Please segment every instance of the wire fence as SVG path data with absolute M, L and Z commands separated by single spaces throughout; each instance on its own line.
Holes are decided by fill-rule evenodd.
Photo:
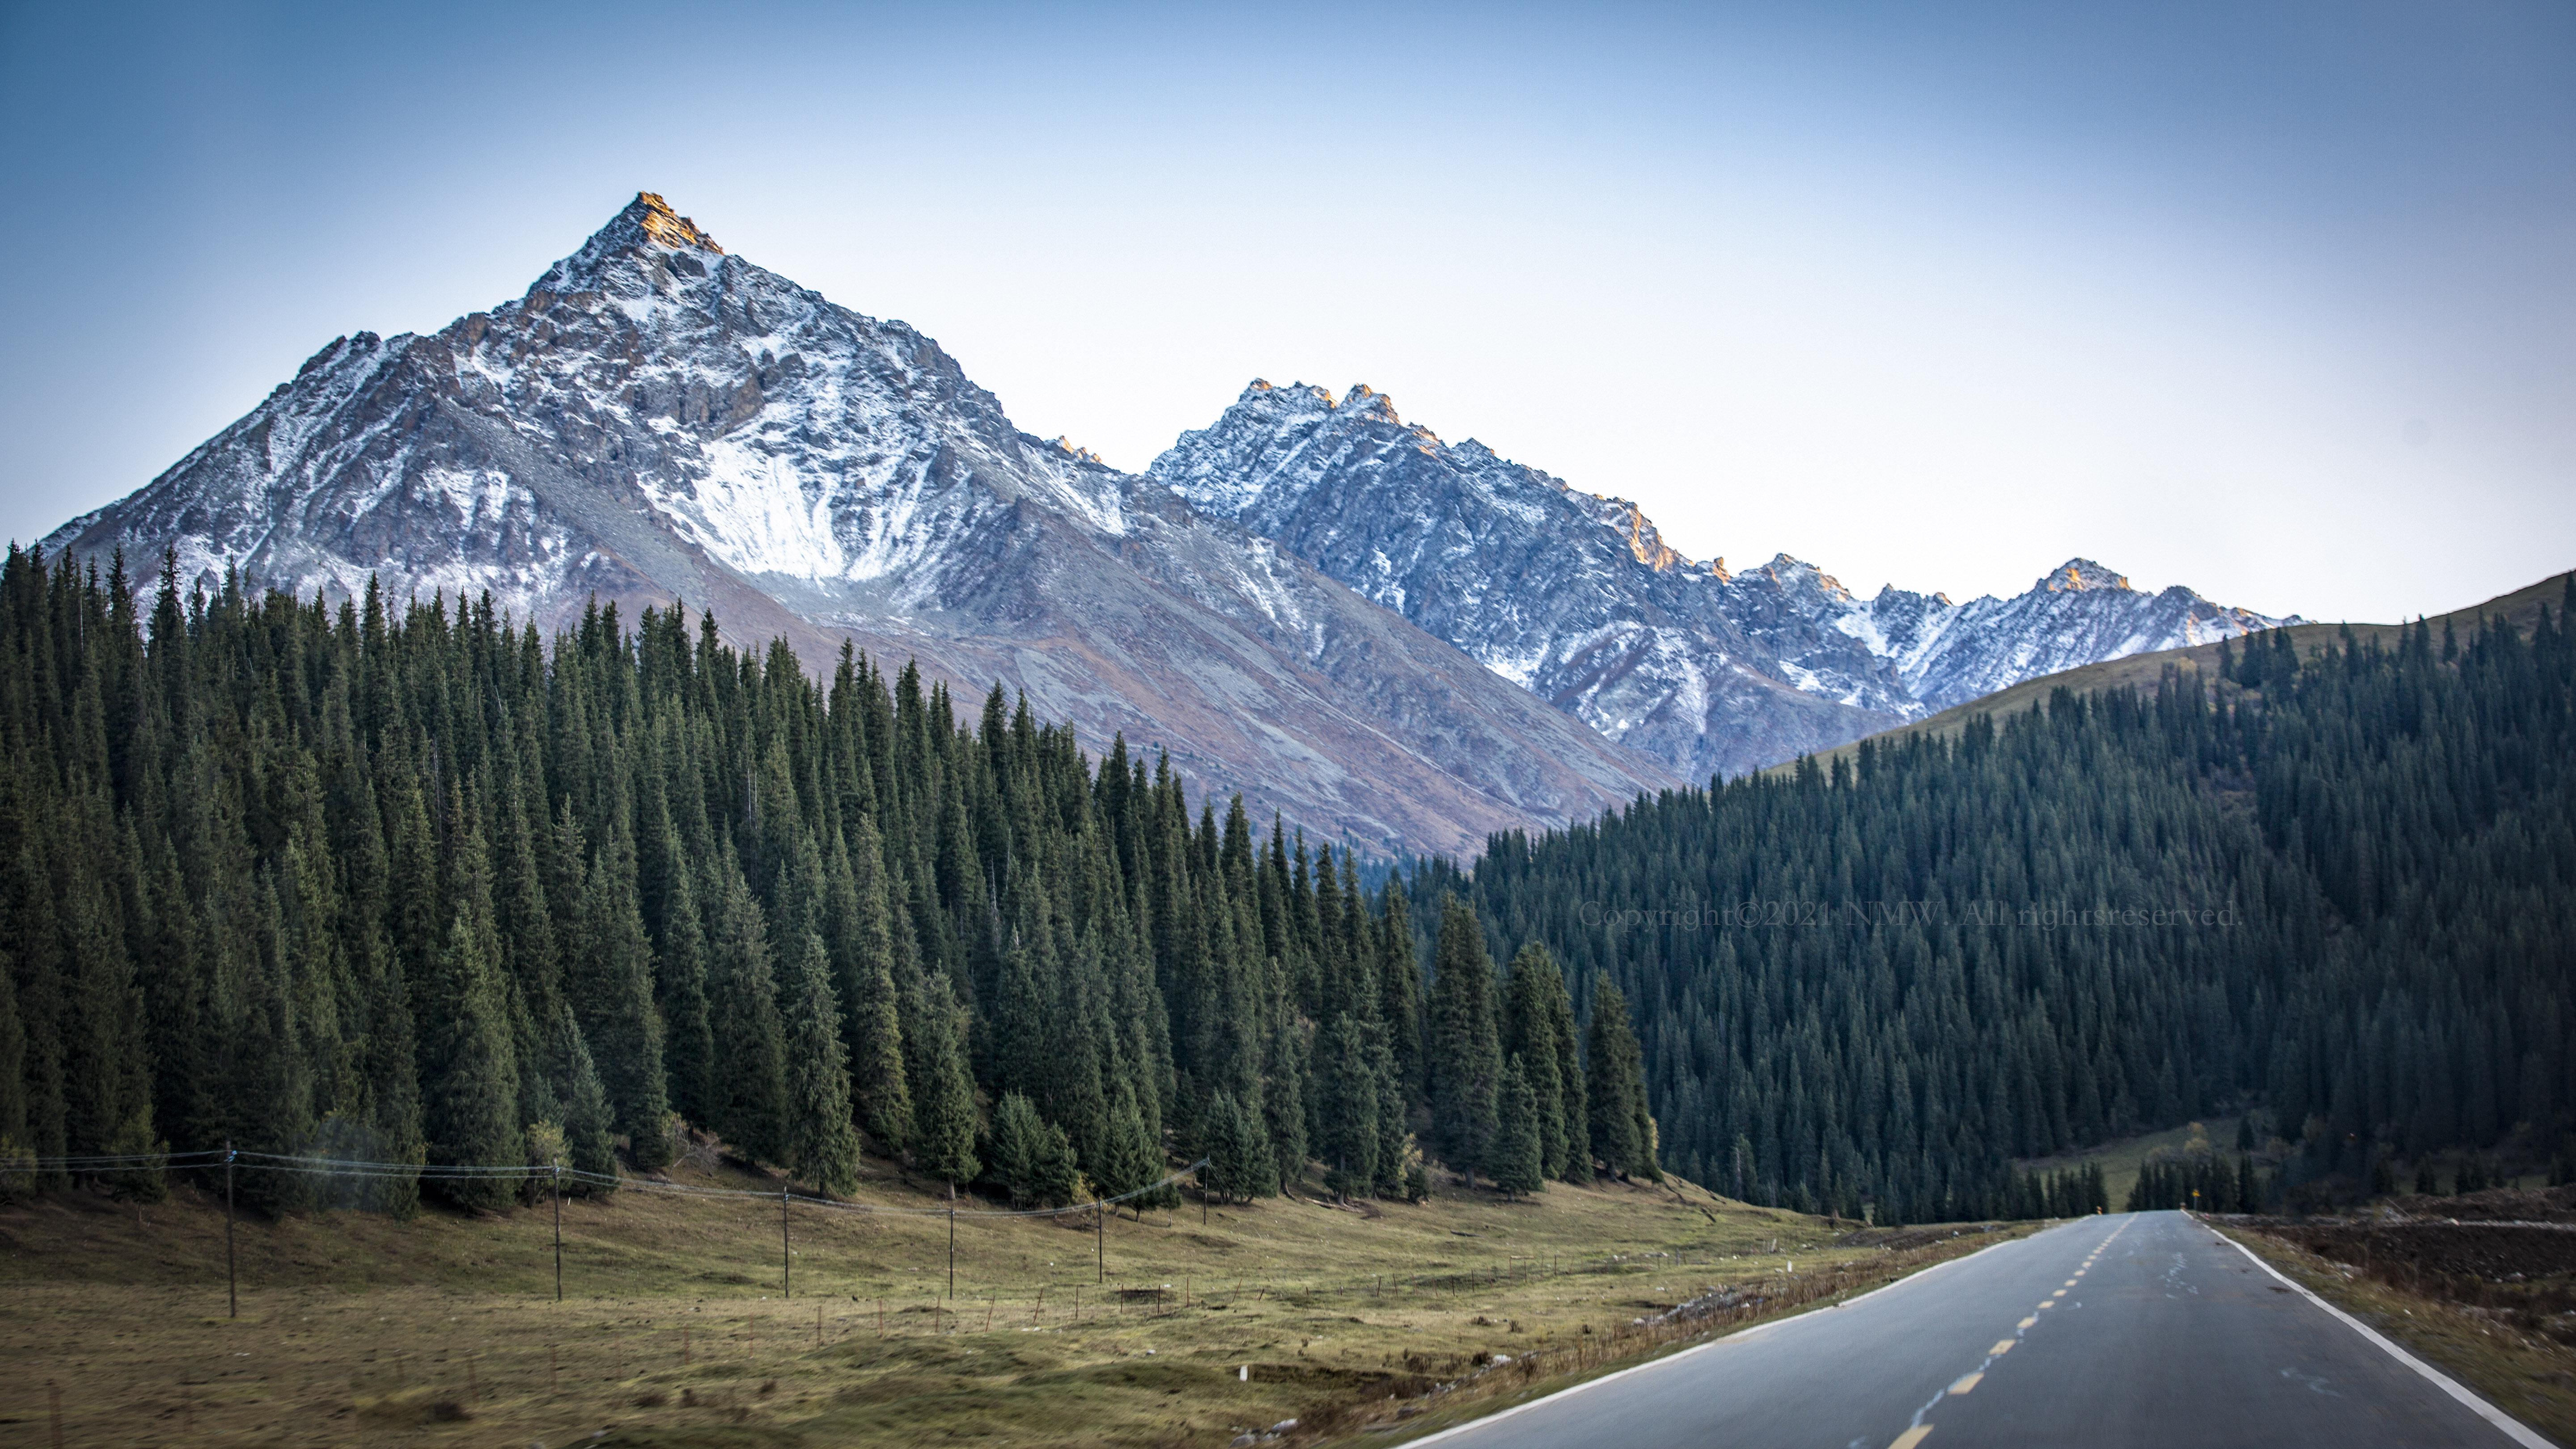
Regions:
M 1008 1209 L 937 1207 L 912 1208 L 859 1202 L 794 1191 L 727 1188 L 646 1177 L 600 1174 L 557 1164 L 437 1164 L 392 1162 L 223 1148 L 150 1154 L 26 1157 L 0 1162 L 0 1172 L 102 1176 L 138 1172 L 190 1172 L 226 1167 L 330 1177 L 409 1179 L 428 1182 L 493 1180 L 749 1200 L 789 1202 L 854 1214 L 940 1218 L 1059 1218 L 1127 1204 L 1188 1182 L 1210 1162 L 1205 1157 L 1149 1184 L 1116 1194 L 1050 1208 Z
M 795 1283 L 813 1272 L 831 1286 L 795 1304 L 747 1301 L 763 1287 L 750 1281 L 682 1305 L 668 1291 L 709 1281 L 684 1267 L 650 1266 L 651 1286 L 637 1284 L 635 1254 L 609 1254 L 582 1265 L 624 1281 L 586 1283 L 581 1320 L 556 1319 L 522 1293 L 503 1294 L 487 1332 L 439 1334 L 454 1307 L 415 1316 L 409 1327 L 298 1340 L 285 1314 L 315 1311 L 314 1285 L 255 1284 L 274 1293 L 260 1382 L 321 1410 L 314 1423 L 364 1442 L 449 1415 L 532 1425 L 612 1401 L 622 1412 L 694 1409 L 746 1412 L 780 1394 L 828 1384 L 887 1353 L 947 1353 L 936 1340 L 995 1332 L 1135 1330 L 1114 1340 L 1138 1354 L 1204 1340 L 1185 1320 L 1232 1325 L 1249 1304 L 1350 1313 L 1437 1307 L 1487 1327 L 1507 1353 L 1411 1352 L 1392 1344 L 1379 1381 L 1352 1399 L 1347 1412 L 1395 1413 L 1392 1397 L 1423 1406 L 1592 1369 L 1869 1285 L 1899 1264 L 1800 1265 L 1810 1246 L 1793 1236 L 1763 1244 L 1572 1253 L 1455 1249 L 1403 1271 L 1299 1272 L 1187 1263 L 1188 1242 L 1163 1238 L 1178 1216 L 1128 1253 L 1130 1271 L 1085 1282 L 1019 1276 L 1037 1255 L 1019 1251 L 1014 1277 L 960 1284 L 952 1271 L 946 1285 L 794 1264 Z M 1059 1208 L 1017 1209 L 853 1203 L 806 1193 L 579 1173 L 552 1165 L 422 1165 L 328 1156 L 221 1150 L 17 1161 L 22 1168 L 103 1176 L 116 1172 L 357 1174 L 523 1182 L 541 1191 L 577 1183 L 752 1207 L 780 1217 L 777 1293 L 789 1289 L 788 1208 L 857 1222 L 869 1218 L 1001 1222 L 1090 1217 L 1096 1246 L 1111 1207 L 1187 1183 L 1202 1161 L 1123 1195 Z M 84 1357 L 44 1366 L 47 1399 L 24 1403 L 22 1424 L 69 1410 L 76 1443 L 105 1443 L 117 1416 L 149 1410 L 155 1426 L 187 1433 L 250 1412 L 236 1369 L 159 1369 L 161 1387 L 109 1380 Z M 1226 1378 L 1305 1377 L 1313 1366 L 1251 1356 L 1222 1366 Z M 231 1365 L 254 1338 L 207 1342 L 206 1362 Z M 585 1223 L 592 1248 L 612 1243 L 594 1198 Z M 1534 1310 L 1562 1319 L 1568 1293 L 1580 1322 L 1512 1321 Z M 843 1360 L 838 1346 L 876 1339 L 875 1358 Z M 58 1371 L 74 1398 L 58 1409 L 50 1376 Z M 929 1248 L 918 1228 L 887 1240 Z

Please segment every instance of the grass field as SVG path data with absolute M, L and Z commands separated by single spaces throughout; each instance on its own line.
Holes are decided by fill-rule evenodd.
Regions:
M 1510 1204 L 1483 1192 L 1351 1209 L 1296 1198 L 1106 1222 L 960 1219 L 955 1295 L 948 1295 L 946 1219 L 855 1215 L 799 1205 L 792 1213 L 793 1297 L 781 1296 L 779 1214 L 774 1204 L 626 1192 L 564 1208 L 566 1299 L 555 1302 L 550 1208 L 476 1219 L 430 1210 L 407 1222 L 348 1212 L 240 1222 L 241 1317 L 227 1318 L 221 1200 L 187 1187 L 162 1204 L 131 1204 L 76 1192 L 1 1212 L 0 1442 L 45 1443 L 57 1405 L 66 1446 L 125 1444 L 1025 1444 L 1216 1444 L 1299 1417 L 1291 1442 L 1379 1419 L 1411 1436 L 1494 1396 L 1527 1394 L 1672 1341 L 1866 1287 L 1991 1238 L 1931 1229 L 1892 1235 L 1719 1200 L 1698 1189 L 1600 1184 Z M 1732 1290 L 1715 1315 L 1656 1329 L 1637 1324 L 1711 1289 Z M 879 1206 L 926 1208 L 938 1200 L 887 1174 L 863 1193 Z
M 2016 1169 L 2050 1173 L 2099 1162 L 2103 1169 L 2111 1211 L 2122 1211 L 2146 1158 L 2161 1148 L 2181 1149 L 2198 1131 L 2227 1161 L 2234 1161 L 2239 1118 L 2217 1117 L 2160 1132 L 2119 1139 L 2091 1149 L 2044 1158 L 2016 1162 Z

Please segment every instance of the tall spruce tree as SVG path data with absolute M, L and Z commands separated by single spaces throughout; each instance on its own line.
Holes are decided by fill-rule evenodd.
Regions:
M 795 1177 L 835 1196 L 856 1188 L 859 1144 L 852 1118 L 849 1077 L 839 1009 L 830 980 L 830 963 L 821 937 L 810 930 L 803 933 L 801 947 L 791 953 L 783 994 L 788 1004 L 785 1036 L 786 1050 L 787 1167 Z
M 1544 1174 L 1579 1181 L 1589 1177 L 1588 1114 L 1573 1013 L 1560 968 L 1545 946 L 1534 942 L 1523 946 L 1513 959 L 1506 986 L 1502 1048 L 1507 1056 L 1520 1055 L 1535 1100 Z
M 1499 1095 L 1499 1120 L 1491 1157 L 1490 1175 L 1508 1199 L 1536 1192 L 1545 1180 L 1539 1101 L 1521 1057 L 1516 1054 L 1507 1060 Z
M 973 1181 L 978 1174 L 974 1082 L 968 1068 L 960 1011 L 944 979 L 923 982 L 921 1007 L 914 1013 L 922 1069 L 913 1091 L 915 1117 L 912 1132 L 912 1150 L 916 1166 L 925 1174 L 953 1185 Z
M 764 912 L 738 871 L 727 862 L 711 942 L 710 1014 L 715 1060 L 722 1064 L 709 1124 L 740 1152 L 753 1159 L 785 1162 L 789 1141 L 784 1028 L 777 1002 L 776 976 Z
M 1380 1117 L 1381 1072 L 1375 1032 L 1344 1011 L 1318 1039 L 1316 1081 L 1322 1130 L 1317 1143 L 1330 1189 L 1344 1197 L 1372 1192 L 1377 1187 L 1379 1155 L 1383 1139 Z
M 674 1148 L 668 1126 L 669 1100 L 662 1051 L 662 1024 L 653 999 L 653 955 L 635 893 L 632 851 L 622 830 L 614 828 L 583 882 L 580 932 L 566 977 L 585 1038 L 596 1041 L 607 1066 L 601 1074 L 619 1127 L 638 1166 L 650 1170 L 671 1162 Z
M 1590 1113 L 1589 1132 L 1594 1152 L 1609 1172 L 1660 1180 L 1655 1155 L 1655 1126 L 1646 1108 L 1641 1053 L 1630 1025 L 1628 1004 L 1612 980 L 1605 974 L 1595 977 L 1592 1016 L 1586 1047 L 1587 1091 Z
M 845 858 L 850 898 L 849 938 L 839 960 L 854 1105 L 859 1126 L 883 1152 L 900 1153 L 908 1137 L 912 1113 L 904 1063 L 893 937 L 884 880 L 881 841 L 873 824 L 863 816 L 851 824 L 852 845 Z
M 609 1178 L 610 1185 L 586 1179 L 570 1189 L 579 1195 L 595 1195 L 612 1189 L 618 1170 L 613 1139 L 614 1122 L 601 1079 L 568 1004 L 557 1003 L 549 1030 L 547 1074 L 568 1156 L 567 1166 L 591 1179 Z
M 1480 925 L 1464 901 L 1447 895 L 1441 901 L 1441 918 L 1429 999 L 1427 1049 L 1433 1142 L 1449 1168 L 1470 1180 L 1490 1167 L 1487 1158 L 1495 1130 L 1502 1061 L 1497 1031 L 1493 972 Z

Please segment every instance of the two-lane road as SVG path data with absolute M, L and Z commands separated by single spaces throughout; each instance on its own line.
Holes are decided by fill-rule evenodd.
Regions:
M 2546 1443 L 2487 1417 L 2182 1213 L 2085 1218 L 1939 1266 L 1845 1305 L 1765 1325 L 1420 1441 L 1455 1449 L 1681 1446 L 1710 1449 L 1912 1449 L 1916 1446 L 2323 1445 L 2347 1449 Z

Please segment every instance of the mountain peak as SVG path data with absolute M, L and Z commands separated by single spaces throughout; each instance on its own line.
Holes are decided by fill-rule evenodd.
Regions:
M 659 244 L 675 248 L 694 248 L 722 255 L 724 249 L 690 219 L 676 213 L 660 195 L 652 192 L 639 192 L 611 223 L 611 228 L 632 227 Z
M 2095 561 L 2079 557 L 2071 559 L 2039 581 L 2039 587 L 2053 593 L 2099 590 L 2130 591 L 2129 580 Z
M 668 266 L 655 265 L 647 270 L 673 270 L 704 277 L 717 264 L 704 259 L 724 256 L 724 249 L 690 219 L 678 214 L 657 193 L 641 192 L 587 240 L 579 250 L 555 264 L 535 286 L 550 292 L 598 290 L 604 283 L 607 272 L 623 259 L 669 258 Z

